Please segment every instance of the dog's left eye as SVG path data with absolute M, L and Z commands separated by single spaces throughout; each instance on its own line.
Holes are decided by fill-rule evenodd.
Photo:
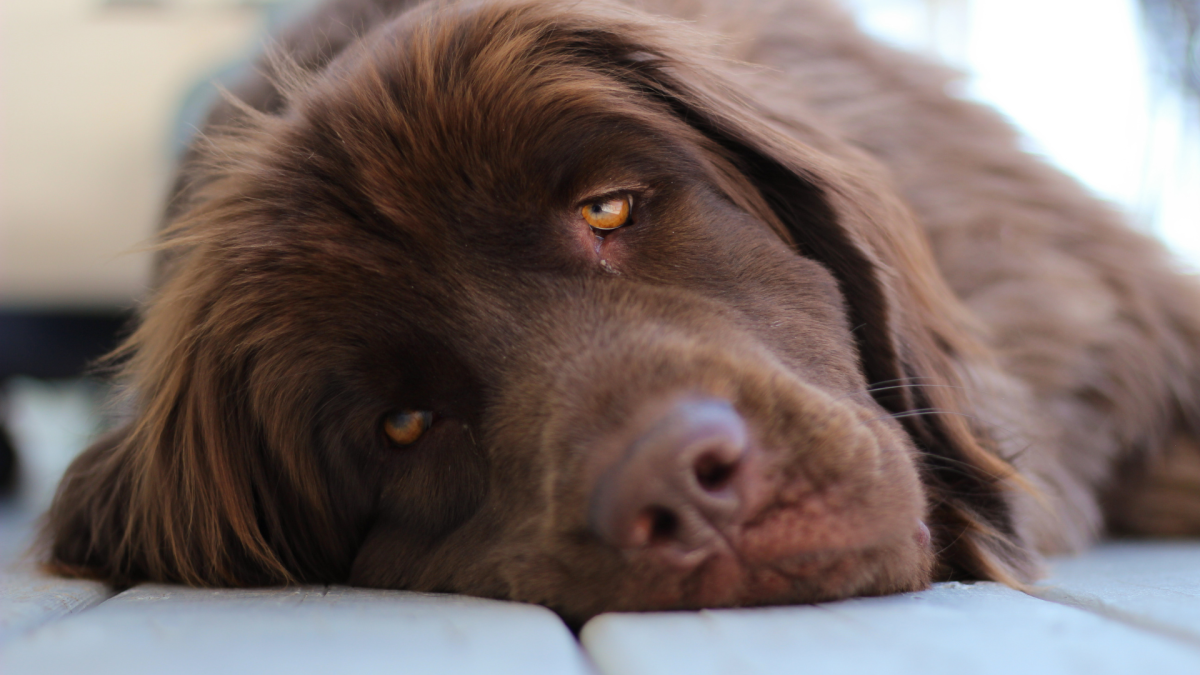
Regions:
M 409 445 L 417 441 L 432 424 L 433 416 L 431 412 L 406 410 L 395 412 L 387 416 L 384 421 L 384 431 L 391 441 L 402 446 Z
M 629 220 L 631 208 L 631 197 L 626 195 L 607 198 L 585 205 L 582 209 L 583 218 L 592 227 L 599 230 L 610 230 L 618 228 L 626 224 Z

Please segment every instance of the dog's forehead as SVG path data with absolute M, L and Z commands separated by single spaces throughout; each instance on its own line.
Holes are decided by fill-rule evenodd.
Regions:
M 411 228 L 430 223 L 478 223 L 528 216 L 530 207 L 558 206 L 606 179 L 665 164 L 684 165 L 667 150 L 671 142 L 691 132 L 669 110 L 610 74 L 590 67 L 584 58 L 569 58 L 539 42 L 537 34 L 497 36 L 495 23 L 452 15 L 447 20 L 421 22 L 402 18 L 364 40 L 363 46 L 332 63 L 310 96 L 296 103 L 304 130 L 302 145 L 350 170 L 337 177 L 388 220 Z

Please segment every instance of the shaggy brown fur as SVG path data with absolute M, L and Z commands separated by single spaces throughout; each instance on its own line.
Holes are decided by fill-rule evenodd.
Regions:
M 604 2 L 495 2 L 408 7 L 403 1 L 336 0 L 283 39 L 281 56 L 215 112 L 172 208 L 158 292 L 122 353 L 133 418 L 78 459 L 64 479 L 45 526 L 54 567 L 124 585 L 152 579 L 207 586 L 324 582 L 455 592 L 544 603 L 576 622 L 601 611 L 800 602 L 919 589 L 934 579 L 973 578 L 1018 583 L 1036 577 L 1038 553 L 1079 550 L 1103 530 L 1102 497 L 1111 493 L 1122 528 L 1195 534 L 1200 528 L 1198 483 L 1164 486 L 1158 472 L 1117 483 L 1115 471 L 1166 454 L 1194 468 L 1200 373 L 1200 295 L 1194 282 L 1172 271 L 1166 254 L 1063 176 L 1018 150 L 1013 133 L 994 113 L 946 95 L 948 73 L 868 40 L 836 9 L 820 0 L 738 3 L 736 10 L 654 1 L 637 10 Z M 596 524 L 596 490 L 627 462 L 630 444 L 682 396 L 728 401 L 750 431 L 731 489 L 738 515 L 683 563 L 660 546 L 614 544 Z M 633 196 L 631 223 L 606 235 L 587 227 L 579 206 L 612 194 Z M 381 429 L 395 410 L 432 411 L 435 423 L 416 444 L 397 448 Z

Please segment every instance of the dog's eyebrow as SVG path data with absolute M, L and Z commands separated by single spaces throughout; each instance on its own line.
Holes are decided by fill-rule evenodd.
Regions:
M 640 181 L 622 181 L 603 184 L 599 186 L 593 186 L 579 192 L 573 203 L 581 206 L 585 204 L 603 199 L 619 193 L 637 193 L 644 194 L 654 190 L 648 183 Z

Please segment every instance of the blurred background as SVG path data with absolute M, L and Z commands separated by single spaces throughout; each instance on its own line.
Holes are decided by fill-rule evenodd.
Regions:
M 265 36 L 313 0 L 5 0 L 0 6 L 0 424 L 0 490 L 9 494 L 0 517 L 24 518 L 45 506 L 63 467 L 104 424 L 104 383 L 85 374 L 87 364 L 114 346 L 137 300 L 145 295 L 150 255 L 141 249 L 155 228 L 175 159 L 215 93 L 213 82 L 228 78 L 262 46 Z M 965 74 L 953 93 L 997 105 L 1024 133 L 1028 150 L 1044 155 L 1125 211 L 1136 226 L 1162 237 L 1178 254 L 1181 265 L 1200 270 L 1200 152 L 1195 115 L 1200 50 L 1194 35 L 1200 4 L 1192 0 L 845 0 L 869 32 L 902 47 L 948 62 Z M 0 538 L 0 560 L 12 554 L 13 544 Z

